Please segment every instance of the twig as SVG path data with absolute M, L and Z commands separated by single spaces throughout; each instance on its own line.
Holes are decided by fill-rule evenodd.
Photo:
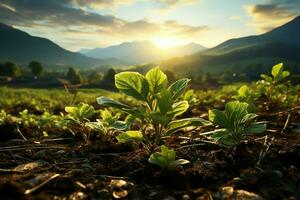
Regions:
M 22 133 L 19 128 L 18 126 L 16 129 L 16 130 L 20 135 L 23 139 L 25 141 L 27 141 L 27 139 Z
M 286 129 L 288 125 L 290 120 L 291 114 L 289 113 L 284 126 L 281 132 L 282 132 L 283 134 Z
M 35 187 L 34 187 L 30 189 L 26 190 L 24 194 L 30 194 L 36 191 L 45 185 L 52 180 L 58 177 L 59 176 L 61 175 L 59 174 L 55 174 L 48 179 L 43 182 Z

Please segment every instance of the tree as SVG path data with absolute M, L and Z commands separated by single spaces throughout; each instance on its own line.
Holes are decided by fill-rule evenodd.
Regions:
M 112 68 L 108 70 L 104 76 L 102 81 L 101 82 L 102 87 L 106 89 L 115 89 L 115 76 L 116 72 L 115 69 Z
M 83 79 L 82 75 L 78 72 L 80 71 L 78 71 L 72 67 L 71 66 L 68 70 L 67 74 L 67 78 L 71 83 L 72 84 L 79 84 L 83 83 Z
M 41 76 L 41 75 L 43 71 L 43 67 L 41 63 L 37 61 L 32 61 L 30 62 L 28 67 L 30 68 L 32 73 L 35 77 L 35 79 L 36 79 Z
M 15 77 L 20 75 L 21 73 L 20 67 L 14 63 L 9 61 L 5 63 L 0 65 L 0 76 Z
M 99 84 L 101 81 L 103 77 L 102 73 L 95 71 L 93 71 L 93 73 L 92 71 L 88 77 L 88 82 L 91 84 Z

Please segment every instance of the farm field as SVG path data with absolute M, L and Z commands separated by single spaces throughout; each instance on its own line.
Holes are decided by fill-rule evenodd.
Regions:
M 63 89 L 36 89 L 0 87 L 0 196 L 4 199 L 186 199 L 300 199 L 300 111 L 299 86 L 290 84 L 290 72 L 285 71 L 283 64 L 276 64 L 267 75 L 261 75 L 261 80 L 247 84 L 232 84 L 209 90 L 192 90 L 189 86 L 190 79 L 184 78 L 170 83 L 166 74 L 158 68 L 153 68 L 144 75 L 134 72 L 122 72 L 115 75 L 115 85 L 119 92 L 110 92 L 98 89 L 80 89 L 73 91 L 67 91 Z

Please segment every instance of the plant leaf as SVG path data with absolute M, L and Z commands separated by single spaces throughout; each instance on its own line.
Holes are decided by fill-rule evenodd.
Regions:
M 226 128 L 230 128 L 230 124 L 229 120 L 228 120 L 226 115 L 222 112 L 216 109 L 212 109 L 214 110 L 209 110 L 209 120 L 215 124 L 221 127 Z
M 144 76 L 139 73 L 135 72 L 122 72 L 115 75 L 115 84 L 118 89 L 122 92 L 127 95 L 136 98 L 134 99 L 146 101 L 147 99 L 148 94 L 149 90 L 149 86 L 147 81 Z
M 103 96 L 97 98 L 97 103 L 100 105 L 102 105 L 111 107 L 123 110 L 124 109 L 132 109 L 129 106 L 114 100 Z
M 189 105 L 188 101 L 184 100 L 186 101 L 181 101 L 177 102 L 172 105 L 172 111 L 168 112 L 167 114 L 171 116 L 172 116 L 172 118 L 180 115 L 187 111 L 189 107 Z
M 207 126 L 212 124 L 212 123 L 206 120 L 201 118 L 196 118 L 197 117 L 193 118 L 187 118 L 176 120 L 173 121 L 169 123 L 167 130 L 166 129 L 165 135 L 170 135 L 176 132 L 181 129 L 186 128 L 184 127 L 197 126 Z
M 121 135 L 116 136 L 117 140 L 122 143 L 129 142 L 141 142 L 143 138 L 143 136 L 141 132 L 142 131 L 126 131 L 126 132 L 119 134 Z
M 168 89 L 170 92 L 172 96 L 173 101 L 174 101 L 180 97 L 184 92 L 187 86 L 190 81 L 190 79 L 184 78 L 186 79 L 181 79 L 175 82 L 171 85 L 170 85 Z
M 161 114 L 163 115 L 167 113 L 167 112 L 172 110 L 172 97 L 169 91 L 168 90 L 164 90 L 158 95 L 157 99 L 157 103 Z
M 271 72 L 273 77 L 275 78 L 273 79 L 277 79 L 280 75 L 283 69 L 283 63 L 280 63 L 274 66 L 273 67 Z
M 154 67 L 156 68 L 153 68 L 149 71 L 147 73 L 145 77 L 149 84 L 149 88 L 150 92 L 154 95 L 160 92 L 165 89 L 168 83 L 168 80 L 166 74 L 164 74 L 158 67 Z
M 262 133 L 266 131 L 266 127 L 267 128 L 265 123 L 261 123 L 255 122 L 257 123 L 252 123 L 249 127 L 245 128 L 243 132 L 247 134 L 257 134 Z

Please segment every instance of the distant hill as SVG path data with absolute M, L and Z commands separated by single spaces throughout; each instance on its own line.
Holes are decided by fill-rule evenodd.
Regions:
M 235 39 L 231 39 L 222 43 L 219 45 L 206 51 L 205 53 L 220 54 L 226 53 L 231 51 L 238 50 L 242 48 L 254 46 L 258 44 L 267 43 L 280 43 L 288 45 L 296 46 L 300 46 L 300 15 L 293 20 L 281 26 L 261 35 L 244 37 Z
M 188 73 L 210 72 L 217 73 L 227 71 L 246 73 L 250 73 L 250 71 L 254 73 L 250 66 L 261 66 L 255 71 L 258 73 L 267 71 L 274 64 L 278 62 L 283 62 L 295 65 L 300 64 L 300 17 L 298 17 L 284 25 L 274 29 L 272 31 L 256 36 L 251 36 L 228 40 L 213 48 L 188 56 L 180 58 L 167 60 L 162 62 L 162 66 L 169 69 L 171 65 L 173 70 L 181 74 Z
M 114 64 L 120 62 L 116 59 L 111 59 L 101 60 L 87 57 L 83 55 L 66 50 L 49 40 L 44 38 L 32 36 L 25 32 L 19 30 L 7 25 L 0 23 L 0 61 L 11 61 L 15 62 L 19 64 L 26 64 L 33 60 L 39 61 L 46 65 L 51 66 L 65 66 L 90 67 L 99 65 L 104 64 Z
M 179 56 L 189 55 L 196 52 L 202 51 L 207 48 L 199 44 L 191 43 L 186 45 L 178 46 L 170 48 L 162 49 L 157 46 L 149 41 L 136 41 L 134 42 L 127 42 L 117 45 L 111 46 L 104 48 L 97 48 L 89 50 L 83 49 L 79 52 L 87 56 L 98 59 L 113 58 L 119 59 L 127 62 L 131 64 L 136 64 L 152 62 Z

